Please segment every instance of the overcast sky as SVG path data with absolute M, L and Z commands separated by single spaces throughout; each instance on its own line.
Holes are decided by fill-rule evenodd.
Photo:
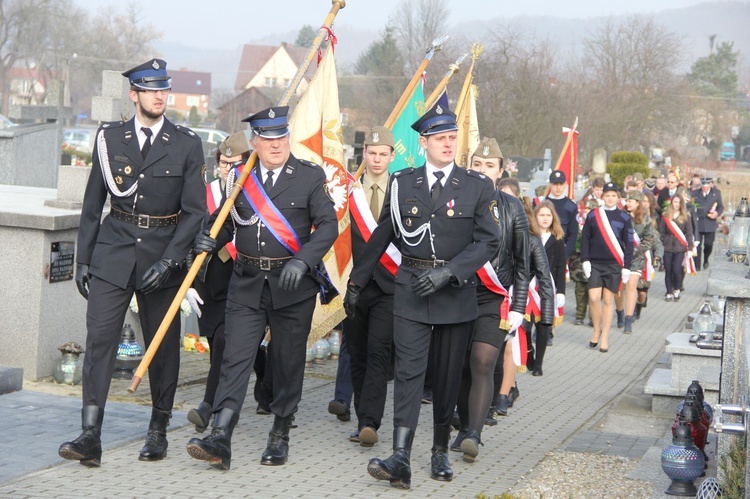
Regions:
M 317 27 L 322 23 L 331 6 L 330 0 L 274 0 L 263 2 L 256 0 L 219 0 L 212 2 L 187 2 L 183 0 L 132 0 L 132 4 L 141 11 L 142 18 L 163 33 L 163 41 L 207 48 L 231 48 L 267 35 L 296 30 L 306 23 Z M 526 0 L 518 1 L 496 0 L 446 0 L 451 13 L 449 25 L 468 20 L 529 15 L 546 15 L 569 18 L 593 17 L 617 14 L 640 13 L 648 14 L 705 3 L 713 3 L 718 0 L 634 0 L 613 2 L 598 0 Z M 341 26 L 381 30 L 401 2 L 415 0 L 347 0 L 345 8 L 338 14 L 336 23 Z M 103 7 L 114 6 L 122 11 L 128 3 L 112 0 L 73 0 L 94 15 Z

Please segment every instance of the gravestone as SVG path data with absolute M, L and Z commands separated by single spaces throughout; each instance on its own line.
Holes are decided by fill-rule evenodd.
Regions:
M 0 302 L 0 336 L 4 341 L 0 353 L 0 370 L 6 367 L 23 369 L 23 378 L 36 379 L 51 376 L 60 354 L 56 347 L 71 340 L 85 346 L 86 330 L 85 319 L 86 301 L 79 295 L 73 277 L 71 261 L 75 262 L 75 254 L 70 252 L 76 241 L 80 217 L 80 204 L 90 169 L 85 167 L 63 167 L 62 173 L 68 168 L 74 168 L 71 178 L 61 173 L 59 189 L 19 185 L 0 185 L 0 252 L 4 255 L 3 270 L 0 274 L 0 288 L 2 295 Z M 107 71 L 103 76 L 104 95 L 95 98 L 96 119 L 110 121 L 119 120 L 128 108 L 127 89 L 123 87 L 123 78 L 118 72 Z M 68 112 L 64 106 L 26 106 L 15 112 L 28 120 L 32 115 L 39 119 L 57 120 Z M 34 165 L 35 171 L 50 175 L 59 171 L 60 143 L 59 137 L 52 142 L 56 154 L 45 162 Z M 54 128 L 57 124 L 25 125 Z

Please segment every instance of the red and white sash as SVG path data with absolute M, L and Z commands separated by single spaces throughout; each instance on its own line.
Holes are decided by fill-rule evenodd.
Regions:
M 486 262 L 476 273 L 485 287 L 494 293 L 504 297 L 500 307 L 500 320 L 499 329 L 510 330 L 509 313 L 510 309 L 511 293 L 503 286 L 490 262 Z
M 648 250 L 643 253 L 644 259 L 644 267 L 641 272 L 641 277 L 646 281 L 652 281 L 653 276 L 655 272 L 652 259 L 650 250 Z M 641 245 L 641 240 L 637 233 L 634 230 L 634 247 Z
M 273 203 L 263 187 L 258 177 L 252 171 L 242 187 L 242 192 L 251 207 L 275 239 L 291 253 L 296 254 L 302 245 L 300 240 L 290 223 Z M 243 165 L 236 170 L 236 177 L 239 178 L 241 168 L 246 167 Z
M 535 207 L 543 201 L 547 197 L 543 196 L 537 196 L 533 198 L 532 202 L 532 206 Z
M 685 254 L 683 262 L 683 266 L 685 267 L 686 273 L 692 275 L 696 274 L 696 268 L 692 254 L 692 248 L 689 247 L 687 239 L 684 233 L 674 221 L 670 219 L 665 214 L 663 217 L 666 226 L 675 238 L 679 241 L 681 245 L 685 247 Z
M 604 208 L 602 207 L 591 211 L 594 213 L 594 219 L 598 227 L 600 232 L 603 236 L 605 243 L 613 257 L 622 268 L 624 265 L 624 254 L 619 242 L 612 229 Z
M 351 185 L 349 197 L 350 202 L 349 206 L 351 218 L 354 222 L 362 235 L 365 242 L 369 241 L 370 237 L 377 226 L 377 222 L 374 218 L 366 200 L 364 190 L 359 183 Z M 380 262 L 391 274 L 395 276 L 401 263 L 401 255 L 397 248 L 391 243 L 381 257 Z
M 209 214 L 214 214 L 219 208 L 223 200 L 221 181 L 218 179 L 206 185 L 206 196 L 207 206 Z M 237 251 L 233 240 L 226 244 L 225 247 L 229 253 L 232 259 L 236 259 Z
M 527 337 L 523 323 L 515 332 L 512 336 L 510 336 L 505 340 L 510 342 L 513 360 L 517 367 L 526 366 L 528 355 L 528 350 Z

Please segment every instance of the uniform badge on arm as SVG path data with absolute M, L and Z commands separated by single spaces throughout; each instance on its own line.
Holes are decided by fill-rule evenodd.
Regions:
M 494 199 L 490 204 L 489 206 L 489 210 L 492 216 L 496 223 L 499 223 L 499 212 L 496 199 L 495 201 Z

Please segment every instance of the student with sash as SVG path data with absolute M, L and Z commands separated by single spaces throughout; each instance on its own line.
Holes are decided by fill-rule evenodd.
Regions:
M 632 333 L 635 310 L 638 302 L 643 302 L 638 288 L 641 280 L 648 282 L 652 280 L 654 273 L 652 250 L 656 232 L 650 215 L 646 212 L 642 202 L 644 195 L 638 188 L 629 190 L 626 203 L 626 211 L 631 215 L 634 232 L 633 242 L 634 250 L 632 263 L 630 268 L 631 272 L 631 277 L 626 286 L 626 293 L 624 303 L 624 333 Z
M 463 360 L 471 336 L 472 324 L 478 314 L 476 296 L 477 270 L 492 257 L 499 245 L 498 226 L 499 212 L 494 201 L 494 187 L 486 176 L 455 166 L 457 127 L 454 113 L 438 103 L 411 126 L 420 134 L 419 142 L 426 152 L 426 164 L 418 168 L 397 171 L 392 176 L 379 223 L 351 273 L 344 304 L 348 316 L 352 318 L 360 294 L 392 241 L 402 254 L 402 262 L 394 280 L 394 334 L 395 358 L 393 455 L 386 459 L 371 459 L 367 471 L 376 479 L 389 481 L 393 487 L 410 488 L 411 477 L 410 454 L 419 416 L 428 357 L 433 359 L 432 385 L 433 393 L 433 441 L 431 463 L 431 479 L 452 481 L 453 473 L 448 456 L 451 425 L 459 389 Z
M 243 120 L 249 122 L 252 133 L 251 146 L 257 152 L 258 160 L 216 239 L 210 238 L 208 227 L 196 237 L 194 248 L 196 252 L 216 253 L 234 237 L 237 254 L 227 296 L 225 333 L 226 345 L 214 407 L 214 420 L 212 434 L 203 439 L 192 438 L 186 447 L 190 455 L 220 469 L 229 469 L 231 460 L 231 437 L 244 401 L 252 368 L 258 347 L 269 325 L 273 335 L 271 352 L 273 399 L 270 405 L 274 420 L 261 461 L 262 465 L 283 465 L 288 457 L 289 428 L 301 397 L 306 346 L 317 295 L 320 289 L 319 264 L 338 236 L 338 221 L 332 200 L 327 193 L 325 172 L 317 165 L 291 156 L 287 118 L 288 106 L 265 109 Z M 226 181 L 233 185 L 241 170 L 236 167 Z
M 525 310 L 529 279 L 528 262 L 528 235 L 529 225 L 523 207 L 518 199 L 503 192 L 495 191 L 495 200 L 499 214 L 500 246 L 491 259 L 478 272 L 477 298 L 479 314 L 473 326 L 471 345 L 467 351 L 463 366 L 462 381 L 458 399 L 459 432 L 450 449 L 463 452 L 463 461 L 474 462 L 478 454 L 481 441 L 481 431 L 486 421 L 497 424 L 493 417 L 496 408 L 491 406 L 494 398 L 494 372 L 497 362 L 505 347 L 507 334 L 515 332 L 522 322 Z M 495 185 L 502 169 L 503 156 L 495 139 L 484 137 L 470 159 L 470 169 L 486 175 Z
M 684 274 L 683 267 L 687 268 L 689 273 L 694 273 L 695 267 L 692 256 L 693 248 L 693 234 L 692 225 L 686 209 L 683 197 L 675 194 L 671 199 L 667 208 L 664 212 L 659 229 L 664 249 L 665 283 L 667 290 L 665 299 L 669 302 L 679 301 Z
M 344 332 L 351 359 L 351 375 L 354 392 L 354 406 L 358 421 L 358 429 L 349 437 L 352 442 L 359 442 L 361 446 L 371 447 L 379 441 L 378 431 L 381 425 L 386 401 L 388 377 L 391 361 L 393 337 L 393 301 L 394 279 L 401 261 L 401 255 L 391 243 L 374 268 L 371 279 L 362 286 L 353 316 L 344 319 Z M 375 228 L 384 204 L 388 187 L 388 167 L 395 157 L 393 133 L 385 127 L 377 126 L 366 132 L 363 154 L 366 166 L 362 182 L 352 186 L 349 198 L 353 261 L 356 266 Z
M 231 241 L 215 255 L 208 255 L 192 287 L 188 291 L 186 297 L 197 316 L 200 335 L 207 338 L 209 346 L 210 364 L 203 401 L 197 407 L 190 410 L 187 417 L 199 433 L 203 433 L 208 426 L 213 410 L 214 397 L 218 383 L 225 345 L 225 312 L 227 292 L 236 254 L 235 246 Z M 216 150 L 215 156 L 219 177 L 206 185 L 207 216 L 214 214 L 226 197 L 227 185 L 226 179 L 231 169 L 246 162 L 250 155 L 250 146 L 245 132 L 239 131 L 225 138 Z M 263 388 L 266 354 L 264 349 L 257 354 L 254 369 L 256 374 L 255 397 L 259 404 L 257 412 L 269 414 L 270 395 Z M 190 251 L 188 261 L 194 256 Z
M 588 347 L 593 348 L 599 347 L 601 353 L 609 352 L 609 335 L 614 309 L 614 297 L 629 280 L 633 254 L 633 231 L 631 217 L 616 206 L 619 198 L 617 185 L 610 181 L 604 185 L 602 194 L 603 206 L 590 212 L 583 227 L 581 251 L 581 259 L 585 274 L 588 278 L 590 309 L 594 331 Z
M 525 300 L 524 321 L 515 333 L 507 336 L 501 369 L 495 373 L 495 391 L 498 395 L 495 404 L 496 414 L 507 417 L 509 409 L 520 394 L 515 380 L 517 367 L 526 368 L 529 344 L 526 333 L 532 320 L 551 326 L 554 320 L 554 299 L 552 279 L 545 250 L 531 205 L 531 201 L 528 197 L 520 198 L 529 224 L 529 253 L 528 260 L 530 280 Z M 500 179 L 497 187 L 500 191 L 517 198 L 520 196 L 520 187 L 516 178 Z

